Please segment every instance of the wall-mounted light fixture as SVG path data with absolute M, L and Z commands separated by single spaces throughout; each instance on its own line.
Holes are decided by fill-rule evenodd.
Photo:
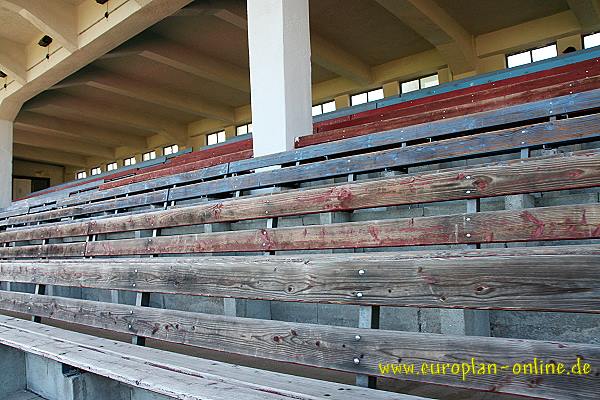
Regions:
M 38 45 L 42 47 L 47 47 L 52 43 L 53 39 L 49 36 L 47 35 L 45 35 L 39 40 Z
M 50 51 L 49 47 L 53 40 L 52 37 L 48 36 L 49 35 L 45 35 L 39 40 L 38 45 L 40 46 L 47 49 L 46 59 L 49 59 L 50 57 Z
M 108 19 L 109 15 L 109 6 L 108 4 L 109 0 L 96 0 L 97 3 L 101 5 L 107 4 L 106 5 L 106 11 L 104 15 L 104 17 Z

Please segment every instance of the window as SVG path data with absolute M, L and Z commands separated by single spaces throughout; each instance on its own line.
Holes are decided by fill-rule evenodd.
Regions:
M 331 112 L 336 110 L 336 108 L 335 101 L 330 101 L 328 102 L 316 105 L 312 107 L 312 116 L 320 115 L 322 114 Z
M 532 49 L 517 53 L 513 54 L 507 56 L 507 64 L 508 68 L 510 68 L 522 65 L 555 57 L 557 56 L 557 47 L 555 43 L 543 47 Z
M 600 45 L 600 32 L 589 34 L 583 36 L 583 45 L 584 49 L 586 49 Z
M 362 104 L 373 101 L 379 100 L 384 98 L 383 88 L 379 88 L 370 91 L 361 93 L 351 96 L 351 106 Z
M 124 163 L 123 161 L 124 166 L 128 166 L 135 165 L 136 163 L 136 159 L 135 157 L 132 157 L 124 159 Z
M 109 172 L 117 169 L 118 167 L 117 163 L 115 162 L 113 162 L 108 164 L 107 163 L 106 168 L 107 172 Z
M 250 124 L 247 124 L 239 126 L 236 127 L 236 136 L 252 133 L 252 123 L 248 123 Z
M 401 83 L 401 92 L 402 94 L 406 93 L 435 86 L 439 84 L 438 74 L 431 75 L 408 81 Z
M 167 146 L 163 148 L 163 153 L 165 156 L 177 153 L 179 150 L 179 148 L 177 144 L 175 144 L 173 145 Z
M 156 158 L 156 151 L 151 151 L 146 153 L 145 152 L 142 156 L 142 160 L 144 161 L 147 161 L 152 160 Z
M 102 173 L 102 171 L 100 167 L 95 167 L 93 168 L 92 168 L 90 172 L 91 172 L 91 176 L 98 175 Z
M 221 131 L 207 135 L 207 144 L 209 145 L 213 145 L 215 144 L 224 142 L 226 139 L 225 131 Z
M 80 171 L 76 173 L 76 179 L 83 179 L 87 177 L 87 175 L 86 171 Z

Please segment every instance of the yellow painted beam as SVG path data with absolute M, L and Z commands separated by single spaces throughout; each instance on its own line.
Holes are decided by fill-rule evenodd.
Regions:
M 149 38 L 145 36 L 144 40 L 127 43 L 101 58 L 110 59 L 119 57 L 137 55 L 153 61 L 207 80 L 213 81 L 246 93 L 250 93 L 250 84 L 249 71 L 236 65 L 201 53 L 188 46 L 184 46 L 172 41 L 156 36 Z
M 432 0 L 375 0 L 382 6 L 436 47 L 443 56 L 454 73 L 463 73 L 475 69 L 477 56 L 475 55 L 474 37 Z
M 584 30 L 594 30 L 600 27 L 600 0 L 567 0 L 569 7 L 573 12 Z
M 146 138 L 130 134 L 108 130 L 91 124 L 68 120 L 31 112 L 23 111 L 18 116 L 14 122 L 14 126 L 32 132 L 37 132 L 49 134 L 54 134 L 61 137 L 79 139 L 93 143 L 112 146 L 126 146 L 138 149 L 142 149 L 146 148 L 147 144 Z
M 546 44 L 550 41 L 563 37 L 579 33 L 581 32 L 581 27 L 573 11 L 568 10 L 563 12 L 503 29 L 481 35 L 476 37 L 476 47 L 478 56 L 481 57 L 510 52 L 520 50 L 529 47 Z
M 88 143 L 76 140 L 63 138 L 59 138 L 55 135 L 42 134 L 38 132 L 32 132 L 15 127 L 13 139 L 14 143 L 43 148 L 45 151 L 52 150 L 57 150 L 87 156 L 97 156 L 105 158 L 110 158 L 114 157 L 115 153 L 114 149 L 106 146 L 96 145 L 91 145 Z
M 30 161 L 36 161 L 59 165 L 76 167 L 81 168 L 86 167 L 87 163 L 86 158 L 80 155 L 64 151 L 55 150 L 53 151 L 49 151 L 45 148 L 43 148 L 16 143 L 13 143 L 13 157 Z
M 24 109 L 29 111 L 42 110 L 54 113 L 54 115 L 85 122 L 92 120 L 112 123 L 120 127 L 120 131 L 127 128 L 135 128 L 149 132 L 157 133 L 165 136 L 177 143 L 185 143 L 187 139 L 187 130 L 185 126 L 174 121 L 153 115 L 141 114 L 127 110 L 121 107 L 108 104 L 92 103 L 80 98 L 61 94 L 36 98 L 32 102 L 28 103 Z

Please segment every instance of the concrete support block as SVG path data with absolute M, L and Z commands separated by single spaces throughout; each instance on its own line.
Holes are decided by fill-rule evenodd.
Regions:
M 32 354 L 21 353 L 23 357 L 23 373 L 24 381 L 26 376 L 26 386 L 28 390 L 48 400 L 163 400 L 171 398 L 134 387 L 94 374 L 81 371 L 64 364 Z
M 26 367 L 25 354 L 18 350 L 6 346 L 0 345 L 0 372 L 0 399 L 9 399 L 4 396 L 20 390 L 24 390 L 27 386 L 26 377 Z

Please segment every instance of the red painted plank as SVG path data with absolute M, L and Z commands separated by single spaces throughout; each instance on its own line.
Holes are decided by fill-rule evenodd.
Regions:
M 100 190 L 109 189 L 130 184 L 149 180 L 171 175 L 192 171 L 220 164 L 247 159 L 252 157 L 252 150 L 244 150 L 239 152 L 218 156 L 207 159 L 189 162 L 184 164 L 180 164 L 172 166 L 163 163 L 162 168 L 140 174 L 124 179 L 107 183 L 100 186 Z
M 573 79 L 579 73 L 589 73 L 591 77 L 598 69 L 599 59 L 593 59 L 578 63 L 511 78 L 447 92 L 389 106 L 374 110 L 370 110 L 317 123 L 314 130 L 318 132 L 364 123 L 387 118 L 390 113 L 394 111 L 424 104 L 430 104 L 438 101 L 456 98 L 471 95 L 480 96 L 488 91 L 496 89 L 508 89 L 507 94 L 515 93 L 515 89 L 519 91 L 523 90 L 523 84 L 531 84 L 542 79 L 550 78 L 563 80 Z
M 349 127 L 336 129 L 321 133 L 296 138 L 296 148 L 353 137 L 439 120 L 461 116 L 539 100 L 547 99 L 564 95 L 600 88 L 600 75 L 576 81 L 566 82 L 556 85 L 529 90 L 510 95 L 502 96 L 471 103 L 470 101 L 461 105 L 451 104 L 433 110 L 426 105 L 420 106 L 418 112 L 407 111 L 406 114 L 392 118 Z

